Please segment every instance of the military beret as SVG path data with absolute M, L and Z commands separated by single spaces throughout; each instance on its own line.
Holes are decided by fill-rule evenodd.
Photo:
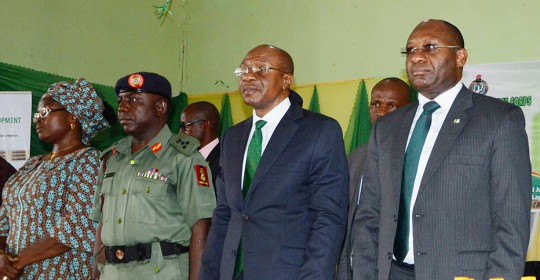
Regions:
M 159 95 L 164 97 L 170 100 L 172 94 L 171 85 L 169 81 L 164 77 L 158 74 L 149 72 L 136 72 L 138 73 L 133 73 L 119 79 L 116 84 L 115 91 L 117 95 L 122 92 L 140 92 L 151 93 Z

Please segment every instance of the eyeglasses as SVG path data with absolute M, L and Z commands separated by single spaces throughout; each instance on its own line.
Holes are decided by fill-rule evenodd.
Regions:
M 436 44 L 427 44 L 423 46 L 413 47 L 409 47 L 401 49 L 401 54 L 405 56 L 409 56 L 414 55 L 417 51 L 421 51 L 425 54 L 431 55 L 435 53 L 439 48 L 444 48 L 459 49 L 463 47 L 457 46 L 440 46 Z
M 42 108 L 38 108 L 36 114 L 35 112 L 33 116 L 33 120 L 34 124 L 39 119 L 43 119 L 47 117 L 51 113 L 59 111 L 63 111 L 67 109 L 65 108 L 59 108 L 53 109 L 45 107 L 40 107 Z
M 181 122 L 180 125 L 180 130 L 184 130 L 184 131 L 186 130 L 193 125 L 197 123 L 203 122 L 207 120 L 201 119 L 199 120 L 198 120 L 190 122 L 184 123 L 186 122 Z
M 270 70 L 274 70 L 279 71 L 283 73 L 288 74 L 288 73 L 281 69 L 275 68 L 268 66 L 254 66 L 252 67 L 240 67 L 235 69 L 234 74 L 238 77 L 242 77 L 248 74 L 250 69 L 251 69 L 252 73 L 255 74 L 262 73 L 266 73 L 270 71 Z

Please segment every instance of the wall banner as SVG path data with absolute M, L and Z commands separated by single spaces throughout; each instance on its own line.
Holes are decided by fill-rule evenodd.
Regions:
M 32 95 L 28 90 L 23 92 L 0 92 L 0 155 L 16 168 L 20 168 L 30 156 L 30 138 L 32 115 L 31 109 L 32 103 Z

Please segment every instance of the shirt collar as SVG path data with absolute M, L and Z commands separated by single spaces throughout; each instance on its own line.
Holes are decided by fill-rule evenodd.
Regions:
M 418 95 L 419 106 L 420 110 L 424 110 L 422 109 L 425 104 L 430 101 L 436 101 L 441 107 L 444 111 L 448 112 L 450 109 L 455 99 L 463 86 L 464 85 L 460 82 L 459 82 L 451 88 L 444 92 L 440 94 L 433 100 L 431 100 L 427 98 L 420 93 Z
M 269 124 L 275 127 L 279 123 L 290 107 L 291 106 L 291 102 L 289 98 L 286 98 L 282 101 L 275 107 L 264 116 L 262 118 L 257 116 L 255 110 L 253 110 L 253 122 L 252 126 L 254 127 L 256 122 L 261 119 L 265 121 Z
M 216 138 L 203 147 L 199 149 L 199 151 L 203 156 L 206 159 L 208 156 L 212 151 L 218 144 L 220 139 Z
M 171 130 L 169 129 L 168 125 L 164 125 L 160 131 L 148 142 L 146 146 L 141 149 L 141 151 L 149 147 L 153 150 L 152 152 L 158 159 L 162 153 L 172 134 Z M 129 136 L 119 142 L 114 149 L 116 150 L 115 152 L 123 154 L 127 156 L 131 155 L 132 138 Z

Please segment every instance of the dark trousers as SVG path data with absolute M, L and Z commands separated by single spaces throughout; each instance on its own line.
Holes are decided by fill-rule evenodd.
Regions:
M 398 265 L 398 263 L 397 262 L 393 260 L 391 264 L 390 271 L 389 280 L 414 280 L 415 276 L 414 269 L 408 268 Z

